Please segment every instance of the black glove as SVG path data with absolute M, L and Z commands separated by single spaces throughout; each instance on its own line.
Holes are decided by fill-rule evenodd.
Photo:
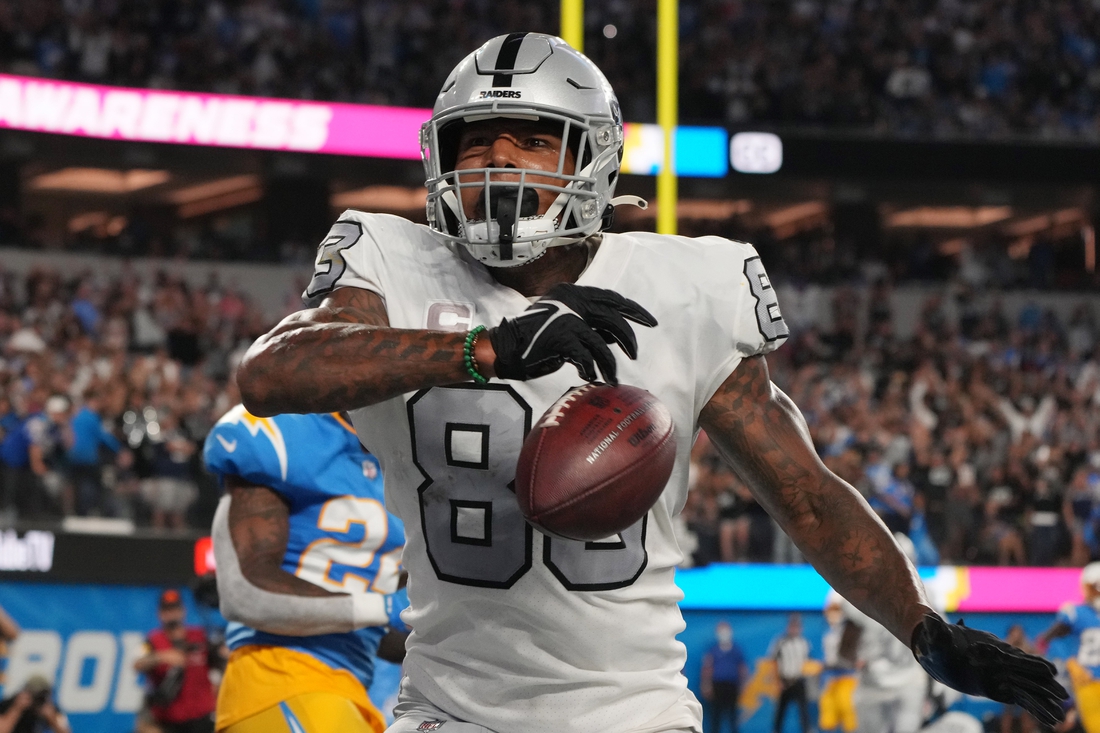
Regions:
M 503 379 L 527 380 L 553 373 L 567 361 L 575 365 L 581 377 L 590 383 L 597 380 L 596 366 L 609 384 L 617 384 L 615 357 L 606 344 L 618 343 L 629 358 L 637 358 L 637 341 L 628 320 L 649 327 L 657 325 L 656 319 L 640 305 L 610 290 L 571 284 L 558 284 L 517 317 L 503 320 L 499 326 L 487 332 L 496 354 L 495 368 L 496 376 Z
M 1051 663 L 1039 657 L 1028 654 L 1002 641 L 990 633 L 965 627 L 961 621 L 955 626 L 932 614 L 926 614 L 913 635 L 912 648 L 917 660 L 931 677 L 963 693 L 983 696 L 1002 703 L 1020 705 L 1044 725 L 1051 726 L 1064 719 L 1065 713 L 1061 703 L 1068 698 L 1067 692 L 1055 679 L 1056 669 Z

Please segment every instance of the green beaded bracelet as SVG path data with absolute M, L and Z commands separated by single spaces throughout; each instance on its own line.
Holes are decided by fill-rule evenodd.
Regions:
M 478 370 L 478 365 L 474 353 L 474 344 L 481 333 L 487 330 L 484 325 L 478 325 L 467 334 L 465 339 L 463 351 L 464 360 L 466 371 L 477 384 L 487 384 L 489 380 L 480 374 Z

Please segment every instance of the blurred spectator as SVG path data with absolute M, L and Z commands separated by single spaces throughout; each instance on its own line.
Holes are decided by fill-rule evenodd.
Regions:
M 935 566 L 940 564 L 940 552 L 928 531 L 924 511 L 924 499 L 922 495 L 916 493 L 913 498 L 913 512 L 909 523 L 908 536 L 913 543 L 916 560 L 916 564 L 920 566 Z
M 933 449 L 929 451 L 918 451 L 914 457 L 913 479 L 916 490 L 923 496 L 928 532 L 934 543 L 942 548 L 947 538 L 947 499 L 949 488 L 954 483 L 954 473 L 948 463 L 943 450 Z
M 69 475 L 75 494 L 75 513 L 80 516 L 95 514 L 110 516 L 116 512 L 105 492 L 102 479 L 103 467 L 101 460 L 101 447 L 116 455 L 121 447 L 117 438 L 105 428 L 100 414 L 101 404 L 98 394 L 90 390 L 84 396 L 84 404 L 72 419 L 69 426 L 73 439 L 66 454 Z
M 152 509 L 152 526 L 156 528 L 180 528 L 184 526 L 185 512 L 197 497 L 197 488 L 192 476 L 191 460 L 198 448 L 179 425 L 177 417 L 170 412 L 164 412 L 149 428 L 157 427 L 156 431 L 149 430 L 153 454 L 151 465 L 151 475 L 142 480 L 142 496 Z
M 46 678 L 40 675 L 33 675 L 26 682 L 21 690 L 13 697 L 0 702 L 0 733 L 70 733 L 71 729 L 65 714 L 59 710 L 53 698 L 52 686 Z
M 1029 541 L 1030 549 L 1029 558 L 1032 565 L 1045 566 L 1052 565 L 1058 556 L 1059 544 L 1063 534 L 1062 515 L 1062 497 L 1047 479 L 1040 478 L 1035 481 L 1034 487 L 1029 503 Z
M 693 455 L 700 456 L 706 455 L 705 459 L 693 461 L 689 477 L 691 490 L 682 514 L 686 528 L 695 538 L 695 549 L 692 559 L 694 565 L 703 566 L 721 559 L 719 524 L 721 508 L 720 499 L 728 503 L 733 499 L 728 491 L 728 472 L 724 471 L 719 460 L 705 439 L 701 439 L 693 449 Z
M 6 408 L 0 418 L 0 472 L 0 505 L 5 513 L 14 518 L 20 506 L 38 492 L 36 472 L 32 467 L 30 454 L 31 442 L 26 426 L 29 416 L 22 407 L 26 400 L 18 399 L 10 400 L 0 395 L 0 408 Z
M 149 692 L 147 701 L 152 718 L 164 733 L 214 733 L 213 713 L 216 701 L 214 685 L 211 680 L 211 669 L 218 667 L 218 646 L 211 643 L 202 627 L 185 625 L 186 614 L 179 592 L 170 588 L 161 594 L 158 606 L 159 629 L 150 632 L 146 639 L 146 654 L 134 662 L 134 669 L 146 676 Z
M 1087 466 L 1081 466 L 1073 472 L 1063 500 L 1063 518 L 1070 530 L 1072 543 L 1071 560 L 1074 565 L 1083 565 L 1088 562 L 1090 553 L 1086 537 L 1086 528 L 1100 504 L 1100 474 L 1092 474 Z
M 806 680 L 804 667 L 809 658 L 809 643 L 802 634 L 801 616 L 796 613 L 790 615 L 784 635 L 774 641 L 769 654 L 775 661 L 780 687 L 779 697 L 776 704 L 773 730 L 778 733 L 782 730 L 787 707 L 793 703 L 798 707 L 800 730 L 804 733 L 809 733 L 810 729 Z
M 704 700 L 709 704 L 708 733 L 722 733 L 723 720 L 729 719 L 731 733 L 739 733 L 739 703 L 742 685 L 748 678 L 748 667 L 743 650 L 734 640 L 733 628 L 728 621 L 720 621 L 715 628 L 716 643 L 704 654 L 701 670 L 701 689 Z
M 878 514 L 891 532 L 908 532 L 913 511 L 914 488 L 909 481 L 909 462 L 901 462 L 894 466 L 890 479 L 873 494 L 870 500 L 871 506 Z
M 1006 480 L 1003 468 L 999 466 L 992 466 L 988 473 L 989 487 L 984 508 L 984 520 L 985 524 L 980 541 L 985 551 L 981 561 L 989 562 L 993 556 L 997 565 L 1026 565 L 1024 540 L 1020 530 L 1024 514 L 1024 498 L 1018 486 Z
M 28 494 L 15 497 L 20 517 L 31 519 L 39 519 L 49 514 L 55 514 L 58 504 L 71 508 L 72 494 L 65 482 L 65 450 L 68 436 L 66 432 L 70 408 L 68 399 L 59 395 L 54 395 L 45 400 L 42 412 L 35 412 L 26 419 L 23 426 L 26 436 L 28 461 L 31 469 L 36 478 Z M 37 398 L 32 395 L 32 403 Z
M 858 720 L 855 705 L 855 691 L 858 684 L 858 674 L 854 660 L 845 657 L 841 649 L 844 633 L 847 626 L 844 616 L 842 597 L 833 590 L 827 597 L 824 612 L 827 629 L 822 638 L 823 668 L 820 681 L 821 687 L 818 700 L 819 714 L 819 730 L 823 733 L 856 733 Z

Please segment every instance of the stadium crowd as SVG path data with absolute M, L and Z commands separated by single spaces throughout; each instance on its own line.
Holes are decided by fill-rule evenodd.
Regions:
M 769 357 L 775 381 L 803 408 L 820 455 L 831 468 L 859 489 L 893 530 L 909 533 L 923 559 L 1010 564 L 1081 563 L 1100 554 L 1100 314 L 1083 303 L 1068 320 L 1031 305 L 1009 318 L 995 301 L 987 308 L 966 285 L 954 284 L 925 303 L 914 338 L 896 338 L 888 284 L 834 289 L 832 329 L 825 331 L 797 318 L 791 341 Z M 214 280 L 198 289 L 164 272 L 147 282 L 132 273 L 108 282 L 86 273 L 68 279 L 51 270 L 33 270 L 24 277 L 0 273 L 0 460 L 3 480 L 0 507 L 8 519 L 48 519 L 72 514 L 122 516 L 153 527 L 205 526 L 219 490 L 199 462 L 202 442 L 216 419 L 239 400 L 232 373 L 247 345 L 270 324 L 246 297 Z M 694 448 L 693 489 L 684 519 L 695 562 L 799 559 L 743 485 L 720 463 L 703 438 Z M 949 317 L 944 298 L 955 300 Z
M 865 289 L 844 287 L 834 290 L 832 330 L 804 327 L 769 358 L 773 379 L 803 410 L 817 449 L 827 465 L 859 490 L 892 530 L 910 535 L 922 563 L 1081 564 L 1100 555 L 1100 374 L 1098 312 L 1082 303 L 1066 321 L 1032 304 L 1010 319 L 996 299 L 984 307 L 970 288 L 958 284 L 925 301 L 914 337 L 896 338 L 888 284 L 881 281 Z M 721 462 L 703 439 L 694 446 L 693 490 L 684 517 L 696 561 L 799 561 L 799 555 L 735 476 Z M 946 297 L 955 298 L 957 318 L 947 317 Z
M 824 127 L 908 136 L 996 138 L 1023 135 L 1047 139 L 1100 140 L 1100 8 L 1087 0 L 982 2 L 978 0 L 740 0 L 681 0 L 681 116 L 684 120 L 738 125 Z M 430 107 L 441 80 L 463 55 L 491 36 L 515 30 L 558 32 L 558 0 L 417 0 L 365 2 L 352 0 L 115 0 L 42 0 L 32 3 L 0 1 L 0 70 L 13 73 L 135 86 Z M 629 120 L 650 121 L 655 117 L 655 2 L 624 2 L 588 3 L 586 21 L 586 50 L 612 81 Z
M 6 517 L 36 520 L 77 514 L 124 517 L 155 527 L 208 526 L 219 489 L 201 469 L 201 446 L 213 422 L 240 400 L 231 373 L 247 345 L 270 325 L 245 296 L 212 280 L 204 288 L 194 288 L 164 272 L 145 282 L 132 273 L 106 283 L 87 273 L 68 279 L 51 270 L 36 270 L 19 279 L 12 272 L 0 272 L 0 461 L 3 481 L 0 505 Z

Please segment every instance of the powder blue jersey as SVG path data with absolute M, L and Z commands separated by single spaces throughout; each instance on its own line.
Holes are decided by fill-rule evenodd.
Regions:
M 287 572 L 333 592 L 358 593 L 365 592 L 394 593 L 397 589 L 405 532 L 401 520 L 386 511 L 383 501 L 383 479 L 377 458 L 364 451 L 351 425 L 337 414 L 280 415 L 270 418 L 257 418 L 238 405 L 220 419 L 205 441 L 204 458 L 207 468 L 220 476 L 233 475 L 272 489 L 289 503 L 289 536 L 282 566 Z M 304 637 L 281 636 L 259 631 L 238 623 L 230 623 L 226 639 L 231 650 L 252 644 L 280 646 L 312 655 L 329 666 L 351 672 L 369 688 L 373 672 L 373 658 L 385 629 L 380 627 L 362 629 L 355 632 Z
M 1094 679 L 1100 679 L 1100 614 L 1091 604 L 1066 604 L 1058 612 L 1057 621 L 1066 625 L 1071 629 L 1072 633 L 1078 637 L 1079 643 L 1077 654 L 1077 662 L 1091 674 Z

